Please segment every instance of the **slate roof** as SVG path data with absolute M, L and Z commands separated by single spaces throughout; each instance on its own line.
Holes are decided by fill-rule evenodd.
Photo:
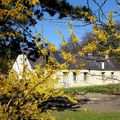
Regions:
M 120 70 L 120 65 L 115 63 L 114 61 L 110 60 L 106 60 L 105 57 L 101 57 L 97 56 L 87 55 L 88 56 L 80 57 L 81 56 L 76 57 L 76 59 L 77 63 L 75 64 L 70 63 L 68 69 L 80 69 L 82 68 L 79 66 L 80 63 L 85 62 L 85 64 L 86 64 L 84 68 L 81 69 L 83 69 L 99 70 L 102 70 L 101 63 L 102 62 L 104 62 L 105 68 L 105 70 Z M 62 58 L 61 53 L 57 52 L 52 54 L 54 55 L 54 56 L 56 60 L 60 63 L 64 63 L 66 61 Z
M 23 53 L 26 55 L 32 68 L 34 69 L 36 65 L 40 63 L 41 61 L 43 66 L 46 64 L 46 60 L 42 55 L 41 57 L 38 53 L 31 51 L 25 50 Z
M 85 68 L 83 69 L 98 70 L 102 70 L 101 63 L 102 62 L 104 62 L 105 68 L 104 70 L 120 70 L 120 65 L 118 64 L 117 64 L 111 60 L 106 60 L 105 57 L 101 57 L 97 56 L 87 55 L 88 56 L 80 57 L 76 57 L 77 63 L 75 64 L 70 63 L 68 69 L 81 69 L 81 67 L 77 64 L 83 63 L 81 62 L 85 62 L 86 64 Z M 34 68 L 35 68 L 36 65 L 42 61 L 43 65 L 43 67 L 46 63 L 46 58 L 42 56 L 36 57 L 33 55 L 32 55 L 28 57 L 30 63 L 33 69 Z M 65 62 L 65 61 L 62 57 L 61 53 L 59 52 L 56 52 L 49 54 L 52 55 L 57 61 L 58 62 L 61 64 Z M 33 59 L 35 60 L 32 60 Z

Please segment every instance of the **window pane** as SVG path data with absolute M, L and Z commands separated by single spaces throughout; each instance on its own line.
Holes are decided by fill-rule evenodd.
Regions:
M 88 80 L 87 79 L 87 72 L 84 72 L 84 81 Z
M 77 79 L 77 73 L 75 72 L 73 72 L 73 80 L 76 81 Z

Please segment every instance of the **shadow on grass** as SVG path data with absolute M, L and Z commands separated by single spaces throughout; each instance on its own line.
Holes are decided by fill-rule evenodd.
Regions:
M 39 105 L 40 109 L 41 107 L 43 112 L 44 111 L 48 109 L 55 110 L 63 110 L 70 109 L 74 109 L 81 108 L 79 107 L 83 104 L 86 104 L 91 100 L 87 99 L 82 99 L 78 100 L 78 103 L 76 104 L 73 103 L 66 98 L 64 97 L 53 97 L 55 98 L 50 98 L 46 101 Z

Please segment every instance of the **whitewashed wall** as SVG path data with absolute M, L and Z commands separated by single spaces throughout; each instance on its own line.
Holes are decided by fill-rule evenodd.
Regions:
M 13 70 L 14 70 L 18 73 L 24 72 L 23 71 L 23 66 L 25 65 L 31 70 L 33 70 L 26 56 L 26 55 L 21 54 L 21 55 L 18 56 L 14 64 L 13 65 Z
M 54 76 L 54 78 L 58 77 L 59 79 L 59 81 L 57 85 L 55 86 L 58 87 L 72 87 L 85 86 L 102 85 L 109 84 L 113 84 L 120 83 L 120 71 L 116 70 L 117 71 L 109 70 L 110 71 L 104 70 L 89 70 L 91 71 L 87 70 L 60 70 L 62 71 L 58 71 Z M 31 70 L 33 70 L 30 64 L 28 59 L 27 59 L 26 55 L 22 55 L 22 54 L 18 56 L 14 64 L 13 65 L 13 70 L 15 70 L 18 74 L 22 72 L 23 72 L 23 64 L 24 64 Z M 74 72 L 76 73 L 76 79 L 74 79 L 73 71 Z M 86 81 L 84 78 L 84 73 L 88 73 L 86 75 Z M 102 73 L 104 73 L 103 77 L 102 78 Z M 113 75 L 110 73 L 114 73 Z M 19 78 L 21 77 L 20 75 Z
M 60 78 L 59 80 L 59 84 L 58 82 L 57 87 L 71 87 L 86 86 L 101 85 L 109 84 L 113 84 L 120 83 L 120 71 L 116 71 L 108 70 L 110 71 L 102 70 L 89 70 L 91 71 L 87 70 L 63 70 L 58 72 L 57 72 L 54 77 L 58 77 Z M 76 79 L 76 80 L 74 79 L 73 72 L 77 72 Z M 86 78 L 86 80 L 84 79 L 84 75 L 85 71 L 87 73 Z M 66 72 L 68 73 L 65 77 L 64 73 Z M 102 73 L 104 73 L 104 74 L 102 77 Z

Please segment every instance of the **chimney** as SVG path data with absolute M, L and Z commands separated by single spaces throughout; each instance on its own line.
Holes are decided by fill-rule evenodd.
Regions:
M 101 63 L 101 69 L 105 69 L 105 64 L 103 60 Z
M 109 57 L 109 55 L 105 55 L 105 60 L 107 60 L 107 62 L 110 62 Z

